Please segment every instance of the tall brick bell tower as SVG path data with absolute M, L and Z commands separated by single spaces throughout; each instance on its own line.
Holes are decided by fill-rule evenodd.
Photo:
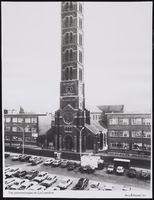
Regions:
M 83 42 L 83 3 L 78 2 L 65 1 L 61 3 L 61 26 L 62 30 L 61 39 L 61 72 L 60 95 L 60 109 L 55 112 L 55 123 L 54 144 L 55 150 L 62 151 L 70 151 L 79 152 L 80 146 L 79 148 L 80 136 L 80 131 L 85 125 L 85 123 L 90 124 L 90 112 L 85 109 L 85 104 L 84 81 L 84 64 L 83 57 L 84 53 Z M 86 141 L 84 141 L 85 136 L 82 136 L 82 150 L 86 149 Z

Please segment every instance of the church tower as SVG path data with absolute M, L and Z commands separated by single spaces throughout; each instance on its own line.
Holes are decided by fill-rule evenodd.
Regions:
M 60 108 L 55 114 L 55 150 L 65 150 L 70 151 L 79 152 L 79 143 L 80 131 L 85 125 L 85 123 L 90 123 L 90 113 L 85 108 L 84 78 L 84 60 L 83 58 L 84 54 L 84 50 L 83 45 L 84 47 L 83 36 L 84 38 L 83 29 L 83 2 L 65 1 L 61 3 L 61 72 L 60 95 Z M 84 138 L 82 138 L 82 146 L 84 150 Z

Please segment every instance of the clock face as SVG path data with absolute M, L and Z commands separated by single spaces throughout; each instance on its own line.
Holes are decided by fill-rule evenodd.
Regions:
M 67 85 L 65 89 L 66 93 L 72 93 L 73 89 L 73 86 L 69 85 L 68 87 Z
M 68 111 L 65 111 L 63 114 L 63 119 L 66 124 L 72 124 L 73 122 L 73 116 L 72 112 Z

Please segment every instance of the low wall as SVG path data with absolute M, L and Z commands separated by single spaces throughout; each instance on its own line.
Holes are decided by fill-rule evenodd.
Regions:
M 24 150 L 25 154 L 35 155 L 37 156 L 54 157 L 54 150 L 46 149 L 38 149 L 25 147 Z M 140 158 L 142 159 L 136 158 L 129 158 L 131 161 L 131 166 L 137 167 L 141 167 L 145 168 L 150 169 L 150 165 L 151 165 L 150 159 L 148 160 L 149 159 Z M 61 152 L 61 158 L 63 159 L 74 160 L 79 161 L 80 159 L 80 155 L 79 153 L 71 152 Z M 105 156 L 101 155 L 101 156 L 104 161 L 106 166 L 112 163 L 113 165 L 113 160 L 115 157 L 118 158 L 126 158 L 124 157 L 116 156 L 105 154 L 103 155 Z M 5 146 L 5 150 L 6 152 L 10 152 L 19 153 L 19 150 L 18 150 L 14 147 Z M 21 151 L 20 152 L 21 154 Z

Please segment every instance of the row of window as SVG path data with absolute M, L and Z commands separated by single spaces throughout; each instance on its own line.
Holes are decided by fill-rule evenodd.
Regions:
M 72 131 L 72 127 L 70 126 L 66 126 L 65 128 L 65 132 L 71 132 Z
M 33 127 L 25 127 L 24 130 L 26 132 L 31 132 L 36 133 L 37 132 L 37 128 Z M 22 132 L 22 129 L 18 127 L 15 126 L 14 128 L 12 125 L 12 132 Z M 11 130 L 11 126 L 7 126 L 5 127 L 5 131 L 6 131 L 10 132 Z
M 27 118 L 17 117 L 13 117 L 11 122 L 11 117 L 5 117 L 5 122 L 10 123 L 10 122 L 17 123 L 37 123 L 37 118 L 35 117 Z
M 76 26 L 75 21 L 76 20 L 71 14 L 70 16 L 66 16 L 63 20 L 63 23 L 64 27 L 68 28 L 69 27 L 73 27 L 75 24 Z M 78 26 L 81 30 L 82 28 L 82 20 L 80 17 L 78 20 Z
M 66 32 L 63 39 L 64 44 L 71 44 L 71 43 L 75 42 L 75 34 L 74 36 L 73 32 Z M 79 33 L 79 45 L 83 46 L 82 45 L 82 35 L 83 34 Z
M 151 138 L 151 132 L 149 131 L 142 131 L 144 132 L 140 131 L 131 131 L 131 134 L 133 138 Z M 112 130 L 113 131 L 108 131 L 109 137 L 129 137 L 129 131 L 120 131 L 122 130 L 118 131 Z
M 65 68 L 64 73 L 64 80 L 72 80 L 76 78 L 73 72 L 73 67 L 71 66 L 69 66 Z M 82 70 L 83 69 L 79 68 L 79 80 L 82 81 Z
M 144 150 L 150 151 L 151 149 L 151 145 L 149 144 L 136 143 L 132 143 L 131 148 L 132 146 L 132 150 L 139 150 L 137 151 L 141 150 L 139 151 Z M 109 145 L 110 149 L 116 149 L 129 150 L 130 149 L 130 145 L 127 143 L 110 143 Z
M 12 141 L 15 142 L 22 142 L 23 140 L 23 138 L 22 137 L 12 136 Z M 36 140 L 36 138 L 34 137 L 25 137 L 25 142 L 35 142 Z M 8 141 L 9 142 L 11 138 L 9 137 L 11 136 L 5 136 L 5 141 Z
M 151 123 L 151 119 L 149 118 L 142 118 L 144 119 L 140 118 L 131 118 L 129 123 L 129 119 L 127 118 L 111 118 L 113 119 L 109 119 L 109 124 L 112 125 L 129 125 L 130 122 L 132 126 L 133 125 L 143 125 L 141 124 L 146 125 L 150 125 Z
M 70 1 L 71 2 L 65 2 L 63 8 L 64 11 L 70 11 L 74 10 L 75 6 L 74 2 Z M 79 12 L 82 13 L 83 8 L 82 10 L 82 5 L 83 4 L 79 3 Z
M 98 114 L 93 115 L 95 114 L 92 115 L 92 120 L 100 120 L 101 119 L 101 115 L 100 114 L 96 115 Z
M 72 61 L 74 60 L 73 53 L 73 49 L 66 49 L 64 53 L 64 60 L 65 62 Z M 83 61 L 82 57 L 82 53 L 79 49 L 79 62 L 82 63 Z

